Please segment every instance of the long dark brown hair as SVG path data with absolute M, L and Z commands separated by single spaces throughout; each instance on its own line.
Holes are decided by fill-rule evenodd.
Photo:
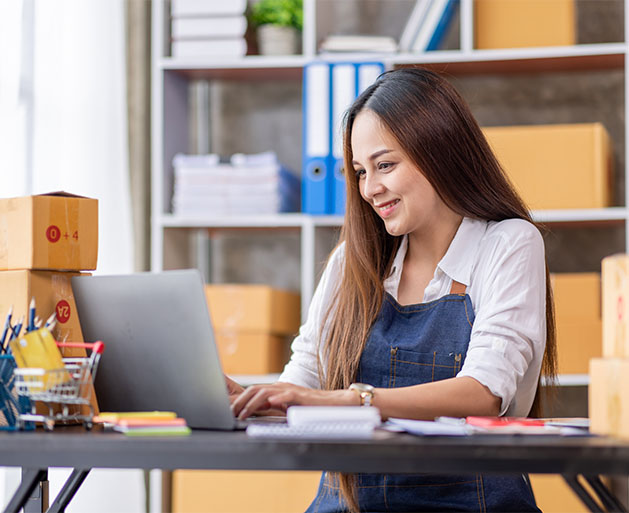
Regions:
M 445 204 L 460 216 L 490 221 L 519 218 L 534 224 L 527 207 L 507 178 L 466 103 L 453 86 L 435 72 L 418 68 L 404 68 L 385 73 L 358 97 L 346 114 L 344 137 L 344 167 L 351 172 L 353 157 L 351 143 L 352 129 L 357 115 L 365 109 L 375 113 L 399 144 L 408 157 L 425 176 Z M 327 314 L 329 329 L 323 343 L 323 353 L 327 361 L 325 372 L 320 368 L 325 389 L 346 389 L 355 379 L 361 355 L 371 327 L 381 307 L 385 281 L 402 238 L 388 234 L 382 221 L 369 204 L 362 199 L 354 173 L 346 172 L 346 213 L 339 243 L 345 243 L 343 275 Z M 550 281 L 546 267 L 546 344 L 541 373 L 553 382 L 556 376 L 556 350 L 554 309 Z M 329 476 L 339 484 L 342 495 L 351 511 L 359 511 L 355 490 L 356 486 L 352 475 L 342 474 Z M 541 410 L 539 385 L 530 415 L 538 416 Z

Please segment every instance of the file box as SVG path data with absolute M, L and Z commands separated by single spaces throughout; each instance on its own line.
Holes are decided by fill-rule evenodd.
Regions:
M 98 204 L 97 200 L 60 192 L 32 196 L 4 199 L 0 199 L 0 270 L 30 269 L 61 270 L 77 271 L 84 270 L 95 270 L 97 262 L 98 240 Z
M 598 358 L 590 361 L 590 380 L 588 392 L 589 403 L 590 433 L 613 436 L 629 440 L 629 358 Z
M 609 135 L 601 123 L 581 124 L 519 126 L 483 128 L 485 136 L 511 181 L 531 209 L 570 209 L 603 208 L 612 205 L 612 155 Z
M 576 17 L 574 0 L 474 0 L 474 21 L 475 49 L 491 49 L 525 47 L 554 46 L 570 46 L 576 44 Z
M 558 374 L 587 374 L 589 370 L 589 359 L 602 356 L 601 284 L 601 279 L 599 273 L 562 273 L 551 275 L 551 282 L 553 290 L 555 309 L 558 361 Z

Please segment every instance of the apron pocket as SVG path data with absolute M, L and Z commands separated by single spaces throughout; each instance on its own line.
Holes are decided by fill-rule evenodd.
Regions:
M 460 370 L 462 362 L 462 355 L 459 353 L 450 353 L 436 352 L 428 353 L 405 350 L 398 348 L 391 348 L 391 358 L 389 388 L 398 387 L 409 386 L 441 380 L 454 377 Z

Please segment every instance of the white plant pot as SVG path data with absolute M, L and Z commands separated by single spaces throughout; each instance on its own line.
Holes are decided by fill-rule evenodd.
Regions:
M 258 26 L 257 33 L 259 50 L 261 55 L 290 55 L 299 53 L 300 43 L 300 32 L 296 29 L 292 27 L 287 27 L 268 24 Z

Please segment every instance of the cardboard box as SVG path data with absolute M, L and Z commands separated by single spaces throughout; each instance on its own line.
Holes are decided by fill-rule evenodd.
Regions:
M 590 381 L 588 391 L 589 404 L 590 432 L 597 434 L 608 435 L 626 439 L 629 439 L 629 358 L 600 358 L 590 360 Z
M 289 343 L 284 337 L 263 333 L 216 331 L 216 341 L 223 369 L 226 374 L 264 374 L 281 372 L 289 358 Z
M 629 334 L 628 330 L 629 310 L 629 255 L 623 254 L 618 254 L 607 257 L 602 260 L 602 290 L 603 344 L 602 353 L 604 357 L 629 357 Z
M 574 0 L 474 0 L 474 21 L 475 49 L 486 49 L 549 46 L 570 46 L 576 44 L 576 16 Z
M 587 374 L 589 370 L 589 359 L 602 356 L 601 286 L 601 279 L 599 273 L 563 273 L 551 275 L 555 307 L 558 361 L 558 374 Z
M 292 513 L 305 511 L 315 497 L 321 474 L 320 472 L 250 471 L 210 471 L 176 470 L 173 474 L 172 505 L 172 513 L 197 513 L 202 511 L 209 513 Z
M 554 298 L 556 320 L 571 321 L 589 319 L 601 320 L 601 275 L 597 273 L 554 273 L 550 275 Z
M 52 333 L 56 341 L 83 342 L 83 338 L 71 285 L 71 277 L 76 276 L 88 276 L 90 273 L 14 270 L 14 271 L 0 271 L 0 323 L 3 327 L 9 309 L 13 306 L 13 324 L 23 317 L 27 319 L 31 298 L 35 299 L 37 316 L 45 321 L 53 312 L 57 312 L 57 323 Z M 61 350 L 63 357 L 82 357 L 86 355 L 85 349 L 76 348 L 65 348 Z M 98 413 L 97 401 L 93 392 L 91 404 Z M 87 413 L 85 408 L 82 412 Z
M 612 155 L 609 135 L 601 123 L 584 124 L 493 127 L 482 129 L 489 143 L 508 176 L 529 207 L 533 209 L 559 209 L 602 208 L 612 205 Z
M 300 298 L 298 294 L 273 288 L 265 285 L 207 285 L 205 289 L 208 306 L 214 329 L 218 332 L 246 332 L 267 333 L 277 335 L 294 335 L 298 330 L 300 323 Z
M 558 364 L 558 374 L 589 374 L 589 359 L 602 357 L 602 323 L 601 319 L 568 320 L 558 319 L 556 325 Z
M 98 204 L 97 200 L 60 192 L 34 196 L 5 199 L 0 199 L 0 270 L 27 269 L 54 270 L 96 270 L 98 245 Z
M 538 508 L 545 513 L 584 513 L 590 511 L 568 485 L 562 476 L 549 474 L 533 474 L 529 475 Z M 592 490 L 586 482 L 582 481 L 583 486 L 592 493 Z

